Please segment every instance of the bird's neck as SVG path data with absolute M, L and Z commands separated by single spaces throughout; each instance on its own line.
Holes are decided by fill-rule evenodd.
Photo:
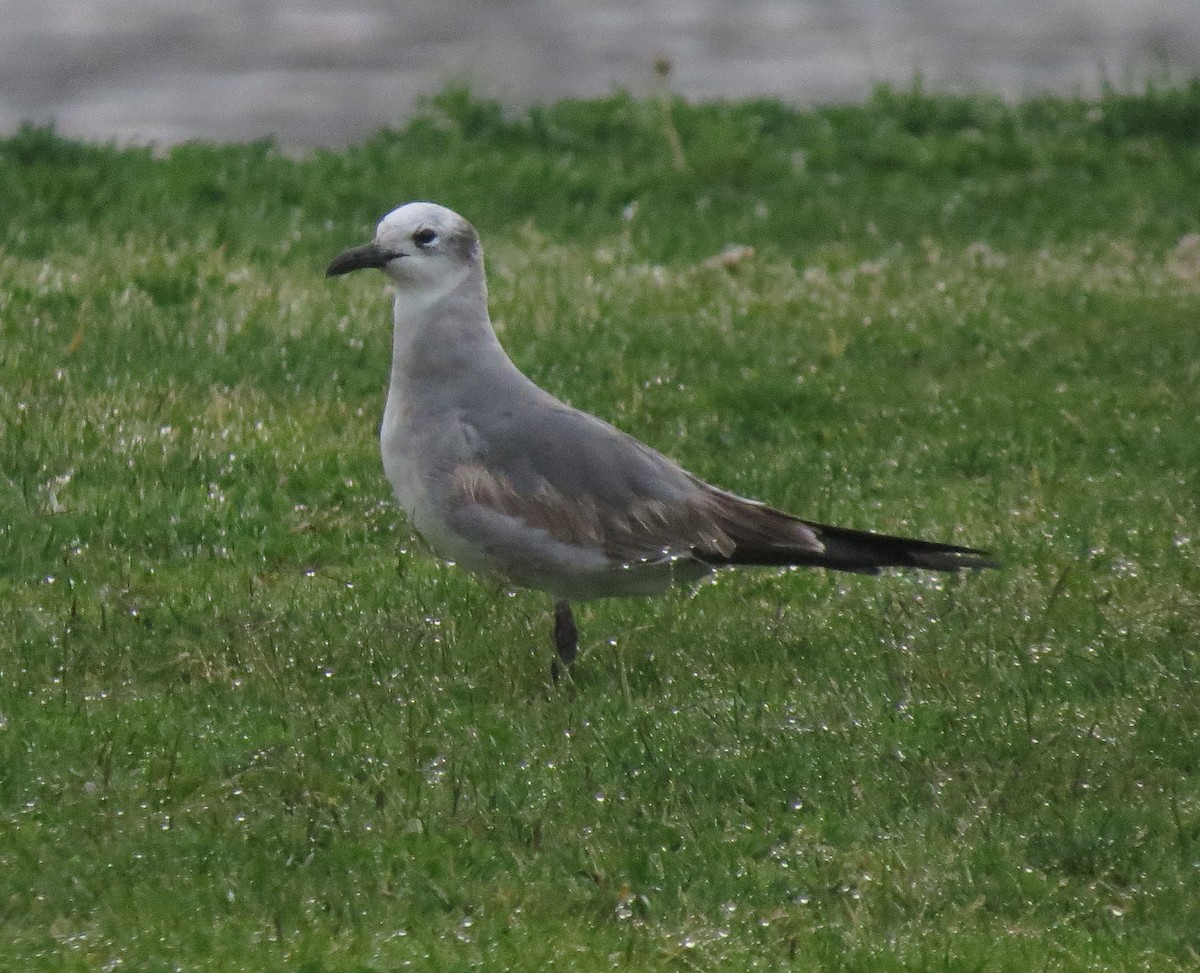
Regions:
M 496 337 L 488 315 L 486 283 L 482 272 L 471 268 L 445 288 L 416 294 L 401 291 L 397 294 L 394 306 L 393 356 L 387 411 L 392 412 L 415 386 L 470 385 L 469 375 L 476 371 L 485 372 L 490 364 L 508 360 Z

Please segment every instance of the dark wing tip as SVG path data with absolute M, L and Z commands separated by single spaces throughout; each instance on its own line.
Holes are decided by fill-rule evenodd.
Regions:
M 908 553 L 913 567 L 944 571 L 998 569 L 1002 566 L 1001 562 L 993 557 L 989 552 L 975 549 L 950 545 L 939 545 L 931 548 L 919 547 L 909 548 Z

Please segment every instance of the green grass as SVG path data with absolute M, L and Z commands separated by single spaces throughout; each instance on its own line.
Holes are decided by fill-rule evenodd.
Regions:
M 1200 961 L 1200 248 L 1200 83 L 1087 103 L 1045 98 L 1020 104 L 884 90 L 862 105 L 799 112 L 770 101 L 669 107 L 619 96 L 513 113 L 450 89 L 412 121 L 348 150 L 288 159 L 269 145 L 180 147 L 165 153 L 82 145 L 30 128 L 0 143 L 0 969 L 28 970 L 747 970 L 960 971 L 1193 970 Z M 748 572 L 655 602 L 611 601 L 582 607 L 583 652 L 571 688 L 549 684 L 549 622 L 541 596 L 500 591 L 425 556 L 391 504 L 374 443 L 390 349 L 388 295 L 380 277 L 324 281 L 324 263 L 394 205 L 414 197 L 444 201 L 476 222 L 487 249 L 494 317 L 515 360 L 540 383 L 661 447 L 712 481 L 819 519 L 990 547 L 1004 570 L 959 578 Z M 724 270 L 703 265 L 730 243 L 754 246 L 755 256 Z M 676 168 L 666 126 L 677 131 L 688 169 Z

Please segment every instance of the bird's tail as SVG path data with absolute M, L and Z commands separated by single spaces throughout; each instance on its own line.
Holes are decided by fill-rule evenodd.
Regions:
M 710 549 L 703 552 L 702 559 L 711 566 L 811 566 L 858 573 L 874 574 L 887 567 L 915 568 L 938 571 L 995 568 L 1000 564 L 986 552 L 973 548 L 809 522 L 762 504 L 714 491 L 713 498 L 719 500 L 721 524 L 731 544 L 719 551 Z
M 986 552 L 972 548 L 808 522 L 804 522 L 824 546 L 823 552 L 778 545 L 738 544 L 726 563 L 730 564 L 770 566 L 815 566 L 850 572 L 874 574 L 886 567 L 916 568 L 939 571 L 955 571 L 966 569 L 998 568 L 1000 564 Z

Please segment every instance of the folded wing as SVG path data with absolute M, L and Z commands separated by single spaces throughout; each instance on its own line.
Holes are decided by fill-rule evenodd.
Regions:
M 502 414 L 485 416 L 475 441 L 487 445 L 454 469 L 452 495 L 459 510 L 489 510 L 568 546 L 601 553 L 610 564 L 638 565 L 686 557 L 711 567 L 730 565 L 813 566 L 872 574 L 887 566 L 947 570 L 990 567 L 996 563 L 974 549 L 813 523 L 711 486 L 691 475 L 669 459 L 600 420 L 546 397 L 533 422 Z

